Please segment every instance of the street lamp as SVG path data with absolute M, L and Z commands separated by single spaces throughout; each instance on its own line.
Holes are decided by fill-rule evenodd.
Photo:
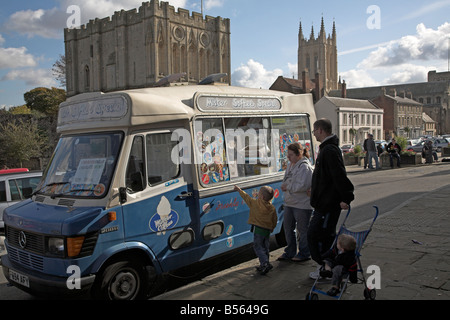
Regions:
M 350 131 L 353 137 L 352 141 L 354 142 L 351 144 L 355 145 L 355 140 L 356 132 L 357 132 L 355 128 L 354 130 L 354 119 L 356 118 L 356 114 L 355 116 L 354 111 L 351 111 L 351 114 L 349 114 L 349 120 L 351 120 L 352 126 L 351 130 Z

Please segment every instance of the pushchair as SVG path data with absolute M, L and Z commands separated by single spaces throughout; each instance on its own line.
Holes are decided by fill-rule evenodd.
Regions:
M 375 215 L 368 230 L 356 232 L 348 230 L 345 223 L 350 213 L 351 209 L 349 208 L 345 218 L 337 234 L 333 243 L 332 248 L 336 245 L 336 242 L 339 235 L 344 234 L 353 236 L 356 240 L 356 247 L 355 251 L 356 255 L 356 264 L 350 268 L 348 273 L 346 274 L 341 282 L 339 295 L 333 296 L 326 294 L 328 293 L 317 288 L 317 284 L 324 283 L 319 276 L 306 296 L 306 300 L 319 300 L 318 293 L 335 299 L 340 300 L 347 286 L 349 280 L 354 283 L 359 283 L 360 280 L 364 285 L 364 296 L 366 300 L 374 300 L 376 297 L 376 293 L 375 288 L 369 288 L 367 285 L 362 265 L 360 259 L 361 254 L 360 251 L 371 230 L 374 223 L 378 216 L 379 211 L 377 206 L 373 206 L 375 209 Z M 356 271 L 356 274 L 361 273 L 361 278 L 351 279 L 351 271 Z M 329 281 L 325 282 L 329 284 Z

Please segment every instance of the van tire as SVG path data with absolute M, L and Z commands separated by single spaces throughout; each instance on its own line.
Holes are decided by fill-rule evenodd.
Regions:
M 99 278 L 94 285 L 92 292 L 94 298 L 102 300 L 141 300 L 146 298 L 148 291 L 148 280 L 147 273 L 144 266 L 140 263 L 135 261 L 119 261 L 107 266 L 99 276 Z

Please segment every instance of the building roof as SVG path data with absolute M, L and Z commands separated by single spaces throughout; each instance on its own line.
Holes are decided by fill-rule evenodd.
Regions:
M 429 116 L 424 112 L 422 114 L 422 118 L 423 122 L 431 123 L 435 123 L 435 121 Z
M 449 91 L 450 87 L 449 83 L 442 81 L 437 81 L 433 82 L 429 82 L 413 83 L 406 84 L 388 85 L 371 87 L 353 88 L 347 88 L 346 93 L 348 98 L 365 99 L 373 99 L 383 94 L 383 90 L 384 88 L 389 95 L 390 89 L 396 89 L 397 93 L 406 92 L 412 92 L 413 97 L 430 95 L 437 94 L 443 94 Z M 329 92 L 330 96 L 336 97 L 341 96 L 341 90 L 333 90 Z
M 272 90 L 281 90 L 289 88 L 289 92 L 294 93 L 305 93 L 303 90 L 302 80 L 288 78 L 281 76 L 279 76 L 271 86 L 269 89 Z
M 384 95 L 391 99 L 395 100 L 397 103 L 402 104 L 407 104 L 411 105 L 422 106 L 423 104 L 408 98 L 405 98 L 400 96 L 396 96 Z
M 325 96 L 321 99 L 327 99 L 333 104 L 337 107 L 342 108 L 342 107 L 347 108 L 351 108 L 356 109 L 354 108 L 371 109 L 380 109 L 368 100 L 354 99 L 346 98 L 342 98 Z

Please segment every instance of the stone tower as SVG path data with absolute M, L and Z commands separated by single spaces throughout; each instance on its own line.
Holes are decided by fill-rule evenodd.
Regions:
M 301 21 L 300 23 L 298 39 L 299 43 L 298 52 L 298 78 L 303 79 L 302 75 L 314 82 L 316 87 L 320 88 L 320 96 L 324 95 L 330 91 L 338 89 L 337 47 L 336 42 L 336 30 L 334 21 L 331 35 L 326 36 L 323 17 L 322 16 L 321 28 L 317 38 L 315 37 L 314 30 L 314 26 L 312 26 L 309 39 L 304 38 Z M 317 97 L 317 101 L 321 97 Z
M 100 91 L 104 92 L 152 86 L 167 75 L 187 73 L 179 82 L 196 84 L 207 75 L 217 73 L 227 73 L 228 77 L 222 78 L 222 82 L 230 84 L 230 60 L 230 20 L 208 16 L 193 12 L 191 17 L 188 10 L 180 8 L 177 10 L 167 2 L 152 0 L 143 3 L 139 10 L 134 10 L 115 12 L 112 18 L 96 19 L 76 29 L 64 29 L 65 43 L 67 95 L 72 96 L 80 93 Z

